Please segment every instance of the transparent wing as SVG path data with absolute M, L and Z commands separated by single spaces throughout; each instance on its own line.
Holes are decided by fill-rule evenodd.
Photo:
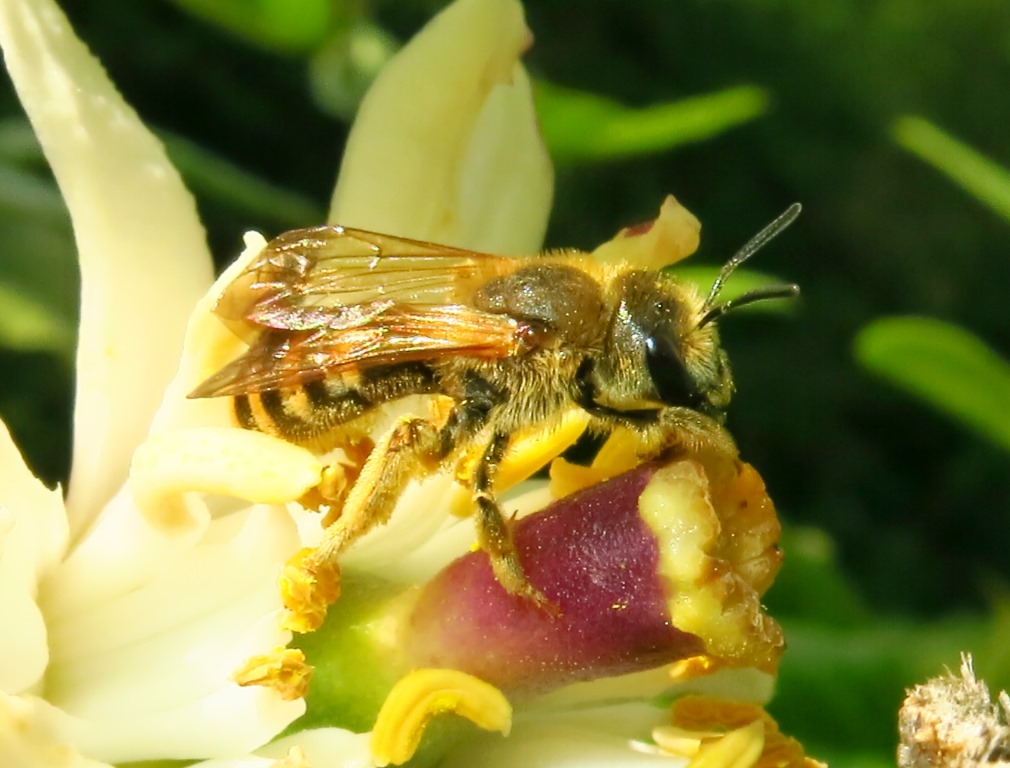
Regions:
M 455 355 L 493 359 L 517 354 L 530 336 L 528 325 L 507 315 L 482 311 L 469 305 L 477 287 L 515 268 L 517 260 L 342 227 L 318 227 L 290 232 L 273 240 L 225 291 L 215 311 L 251 343 L 248 350 L 194 390 L 192 397 L 231 396 L 294 386 L 329 373 L 365 369 L 374 366 L 417 361 L 436 362 Z
M 215 310 L 225 319 L 278 329 L 303 330 L 318 328 L 342 329 L 366 324 L 399 302 L 417 307 L 468 304 L 476 287 L 515 268 L 515 259 L 338 226 L 323 226 L 291 231 L 270 242 L 263 251 L 226 290 Z
M 460 305 L 419 310 L 403 306 L 386 313 L 372 322 L 341 330 L 321 329 L 294 332 L 269 330 L 256 337 L 247 352 L 226 366 L 191 393 L 191 397 L 231 396 L 292 387 L 309 380 L 318 379 L 328 373 L 340 373 L 382 365 L 421 361 L 430 363 L 461 356 L 489 359 L 506 357 L 520 352 L 527 334 L 523 323 L 507 316 L 485 313 Z

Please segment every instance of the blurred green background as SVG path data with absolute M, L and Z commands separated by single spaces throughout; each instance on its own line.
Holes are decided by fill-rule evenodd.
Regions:
M 958 650 L 975 651 L 979 673 L 998 686 L 1010 685 L 1007 600 L 1010 541 L 1010 178 L 1010 83 L 1010 5 L 987 0 L 808 3 L 801 0 L 627 0 L 617 4 L 528 2 L 526 15 L 537 40 L 526 61 L 535 79 L 545 134 L 558 165 L 557 197 L 546 245 L 592 248 L 625 225 L 653 217 L 663 196 L 672 191 L 703 223 L 703 249 L 691 261 L 715 267 L 792 201 L 804 203 L 804 216 L 757 259 L 756 269 L 802 284 L 803 296 L 785 312 L 742 311 L 722 323 L 739 390 L 728 421 L 745 457 L 762 471 L 787 525 L 787 566 L 768 599 L 791 639 L 773 714 L 815 754 L 840 765 L 886 765 L 893 761 L 895 713 L 907 685 L 957 663 Z M 164 137 L 198 199 L 220 267 L 236 253 L 247 227 L 271 233 L 323 220 L 349 119 L 377 67 L 442 4 L 428 1 L 250 0 L 76 0 L 63 6 L 126 97 Z M 68 470 L 76 285 L 72 239 L 62 206 L 8 83 L 0 84 L 0 410 L 36 471 L 48 482 L 65 480 Z

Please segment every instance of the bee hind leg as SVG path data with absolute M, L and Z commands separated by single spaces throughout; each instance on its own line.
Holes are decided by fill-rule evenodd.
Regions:
M 424 419 L 409 417 L 401 420 L 377 443 L 362 468 L 346 499 L 343 510 L 335 522 L 326 529 L 325 537 L 317 549 L 321 557 L 336 558 L 351 544 L 374 528 L 387 522 L 399 497 L 411 479 L 426 474 L 438 466 L 442 452 L 442 442 L 439 427 Z
M 560 615 L 559 607 L 530 582 L 520 561 L 511 530 L 493 493 L 494 478 L 508 443 L 509 435 L 497 432 L 492 438 L 476 468 L 472 481 L 473 500 L 478 512 L 477 523 L 478 538 L 482 550 L 488 555 L 494 576 L 498 582 L 508 592 L 531 601 L 536 607 L 554 615 Z
M 374 447 L 349 492 L 338 518 L 324 530 L 323 538 L 315 548 L 302 553 L 289 563 L 282 578 L 282 589 L 286 606 L 291 613 L 286 623 L 289 628 L 299 632 L 315 630 L 324 620 L 327 608 L 339 595 L 339 556 L 352 544 L 371 530 L 388 521 L 399 498 L 410 479 L 426 474 L 438 466 L 446 451 L 444 431 L 430 421 L 414 417 L 407 417 L 398 422 Z

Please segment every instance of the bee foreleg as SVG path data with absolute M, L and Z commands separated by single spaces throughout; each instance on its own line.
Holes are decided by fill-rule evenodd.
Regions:
M 666 407 L 659 411 L 654 422 L 635 426 L 642 438 L 643 448 L 641 454 L 643 458 L 653 458 L 660 455 L 711 452 L 722 454 L 736 455 L 737 450 L 731 436 L 718 421 L 698 411 L 685 407 Z
M 478 514 L 476 522 L 479 544 L 488 555 L 495 578 L 508 592 L 530 600 L 538 607 L 556 615 L 559 611 L 557 606 L 540 592 L 529 580 L 519 559 L 512 533 L 493 492 L 494 479 L 508 443 L 509 435 L 496 432 L 485 450 L 475 470 L 472 481 L 473 498 Z

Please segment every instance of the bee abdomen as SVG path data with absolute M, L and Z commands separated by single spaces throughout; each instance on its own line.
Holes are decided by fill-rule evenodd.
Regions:
M 240 427 L 274 435 L 300 445 L 315 445 L 329 433 L 381 404 L 407 395 L 429 393 L 435 390 L 434 377 L 430 368 L 420 363 L 378 367 L 359 372 L 331 375 L 308 381 L 291 388 L 262 390 L 258 393 L 238 395 L 234 399 L 234 412 Z

